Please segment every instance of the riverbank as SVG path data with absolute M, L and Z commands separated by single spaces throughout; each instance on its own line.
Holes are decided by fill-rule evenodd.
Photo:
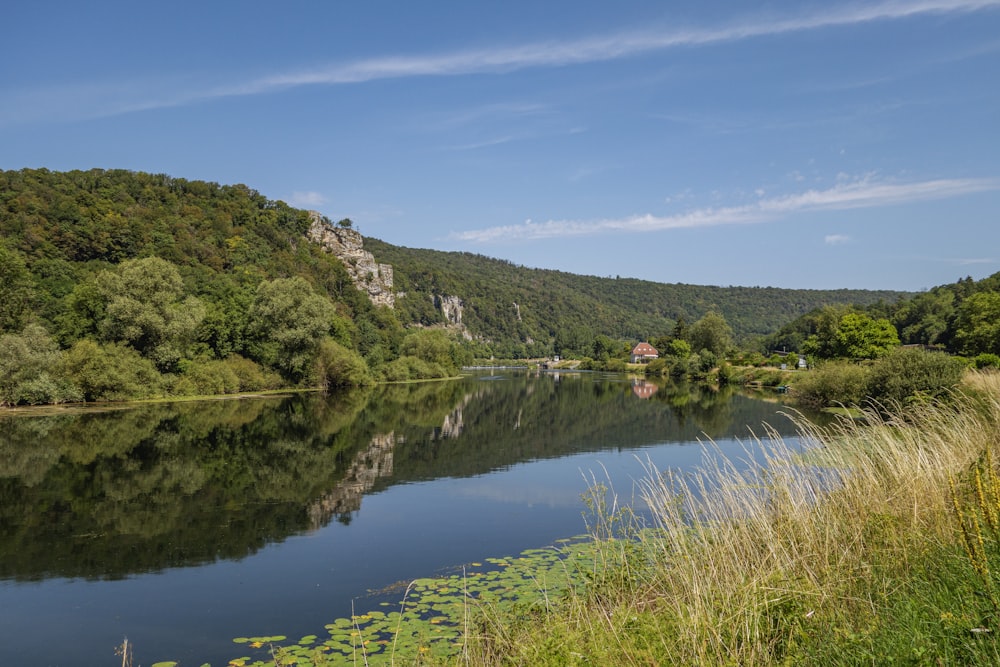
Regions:
M 596 479 L 589 495 L 591 542 L 549 550 L 552 555 L 522 554 L 521 584 L 494 574 L 486 591 L 513 591 L 513 598 L 484 594 L 468 571 L 445 580 L 416 581 L 412 623 L 403 615 L 349 619 L 329 626 L 341 649 L 336 659 L 319 643 L 277 650 L 268 664 L 319 664 L 628 665 L 668 664 L 741 665 L 802 664 L 998 664 L 997 615 L 1000 608 L 1000 481 L 993 464 L 1000 459 L 1000 375 L 973 374 L 947 404 L 915 405 L 902 415 L 867 414 L 864 420 L 845 419 L 825 429 L 802 424 L 802 446 L 794 450 L 770 432 L 746 446 L 756 457 L 748 468 L 717 457 L 698 474 L 681 478 L 651 468 L 642 486 L 642 500 L 652 509 L 653 524 L 639 524 L 629 508 Z M 437 627 L 446 639 L 442 645 L 429 642 Z M 553 586 L 555 572 L 566 578 Z
M 530 613 L 506 614 L 480 608 L 461 661 L 477 665 L 656 664 L 881 664 L 898 661 L 916 664 L 997 664 L 1000 652 L 996 637 L 1000 564 L 1000 533 L 995 522 L 999 481 L 992 467 L 975 475 L 976 461 L 1000 461 L 1000 375 L 973 375 L 952 404 L 920 407 L 892 418 L 869 414 L 866 423 L 846 420 L 826 429 L 803 428 L 812 446 L 806 452 L 792 452 L 776 441 L 758 466 L 744 472 L 723 460 L 694 479 L 678 479 L 651 471 L 642 494 L 655 513 L 655 530 L 638 532 L 638 541 L 603 541 L 607 565 L 582 592 L 566 595 L 556 605 L 533 608 Z M 614 531 L 630 524 L 611 511 L 604 526 Z

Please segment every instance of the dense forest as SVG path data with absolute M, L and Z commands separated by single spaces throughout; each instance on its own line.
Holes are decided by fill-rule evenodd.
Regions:
M 585 276 L 521 267 L 475 254 L 406 249 L 368 238 L 364 248 L 394 267 L 396 307 L 376 306 L 356 286 L 342 261 L 306 236 L 312 220 L 309 213 L 269 199 L 245 185 L 226 185 L 123 170 L 56 171 L 26 169 L 0 172 L 0 405 L 229 393 L 293 386 L 328 387 L 450 375 L 475 359 L 516 359 L 559 355 L 624 360 L 631 343 L 646 339 L 676 355 L 712 351 L 700 359 L 705 366 L 733 344 L 762 352 L 780 347 L 823 357 L 848 349 L 829 342 L 853 327 L 864 338 L 868 319 L 881 327 L 885 344 L 916 342 L 970 355 L 999 352 L 996 322 L 1000 321 L 1000 276 L 975 283 L 970 278 L 920 294 L 856 290 L 796 290 L 761 287 L 711 287 Z
M 711 311 L 724 316 L 737 343 L 745 344 L 774 331 L 803 314 L 825 305 L 867 305 L 893 303 L 908 295 L 902 292 L 865 290 L 801 290 L 766 287 L 725 287 L 658 283 L 628 278 L 604 278 L 516 266 L 509 262 L 466 253 L 403 248 L 368 238 L 365 245 L 380 261 L 394 265 L 398 292 L 405 295 L 396 302 L 402 320 L 431 324 L 445 320 L 435 305 L 435 297 L 459 295 L 464 303 L 462 322 L 469 330 L 491 343 L 486 350 L 502 358 L 538 357 L 554 353 L 589 351 L 595 337 L 602 335 L 616 340 L 639 341 L 663 336 L 673 331 L 678 321 L 692 323 Z

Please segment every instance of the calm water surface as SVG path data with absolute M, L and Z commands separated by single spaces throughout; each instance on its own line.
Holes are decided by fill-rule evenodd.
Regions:
M 308 395 L 156 405 L 40 416 L 0 417 L 0 665 L 114 666 L 114 648 L 126 636 L 135 648 L 136 665 L 176 659 L 182 665 L 224 665 L 244 650 L 231 640 L 239 636 L 324 634 L 324 624 L 401 595 L 385 588 L 492 556 L 511 555 L 585 532 L 581 495 L 592 477 L 610 481 L 618 495 L 629 500 L 647 458 L 659 468 L 691 468 L 702 463 L 702 443 L 710 439 L 738 458 L 748 437 L 765 422 L 788 437 L 795 431 L 779 403 L 705 389 L 647 385 L 621 376 L 510 372 L 446 382 L 384 387 L 332 396 Z

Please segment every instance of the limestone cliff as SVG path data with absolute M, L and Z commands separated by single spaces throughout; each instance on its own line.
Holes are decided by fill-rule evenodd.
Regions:
M 435 295 L 434 299 L 435 305 L 441 312 L 448 325 L 463 325 L 462 319 L 464 307 L 464 303 L 458 296 Z
M 310 211 L 311 224 L 308 233 L 309 238 L 323 247 L 342 261 L 357 288 L 366 293 L 375 305 L 385 305 L 391 308 L 395 305 L 393 289 L 393 267 L 388 264 L 377 264 L 373 255 L 363 249 L 363 237 L 355 230 L 334 225 L 326 218 L 316 211 Z

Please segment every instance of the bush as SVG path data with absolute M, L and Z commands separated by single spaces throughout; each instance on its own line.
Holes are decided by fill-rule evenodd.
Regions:
M 190 363 L 172 389 L 173 393 L 180 395 L 218 395 L 234 393 L 240 390 L 240 382 L 239 378 L 226 362 L 221 360 L 209 360 Z
M 387 381 L 394 382 L 418 379 L 430 379 L 447 377 L 448 373 L 444 368 L 437 364 L 430 363 L 418 358 L 410 356 L 404 356 L 386 365 L 384 369 L 384 376 Z
M 64 356 L 60 364 L 61 373 L 80 388 L 85 401 L 114 401 L 150 398 L 158 395 L 162 382 L 162 377 L 150 359 L 143 358 L 135 349 L 119 343 L 100 345 L 91 340 L 86 339 L 77 342 Z
M 628 368 L 626 361 L 621 359 L 610 359 L 603 363 L 603 370 L 610 372 L 626 372 Z
M 648 376 L 663 376 L 669 374 L 669 363 L 667 359 L 663 357 L 651 360 L 645 367 L 644 373 Z
M 977 355 L 973 360 L 974 367 L 977 369 L 992 368 L 1000 368 L 1000 356 L 992 353 L 985 353 Z
M 314 364 L 314 382 L 324 389 L 335 387 L 359 386 L 370 385 L 372 381 L 366 361 L 356 352 L 347 348 L 328 338 L 321 341 Z
M 841 361 L 824 363 L 812 371 L 796 376 L 794 395 L 797 401 L 814 408 L 819 408 L 837 405 L 857 406 L 863 403 L 867 393 L 870 370 L 866 366 Z
M 62 356 L 58 346 L 43 327 L 29 323 L 20 334 L 9 334 L 0 336 L 0 405 L 63 403 L 82 400 L 82 392 L 63 376 L 58 369 Z
M 732 366 L 727 362 L 723 362 L 718 369 L 718 381 L 720 385 L 727 385 L 733 383 L 734 379 L 734 372 Z
M 278 388 L 283 385 L 281 377 L 276 373 L 247 358 L 235 354 L 228 357 L 224 360 L 225 365 L 237 376 L 240 391 L 261 391 Z
M 714 368 L 718 362 L 718 355 L 707 349 L 702 349 L 697 356 L 697 368 L 701 373 L 706 374 Z
M 869 387 L 869 396 L 874 400 L 881 403 L 903 403 L 919 397 L 941 397 L 960 382 L 964 371 L 964 365 L 961 360 L 941 352 L 930 352 L 914 348 L 897 348 L 877 362 L 872 369 Z

